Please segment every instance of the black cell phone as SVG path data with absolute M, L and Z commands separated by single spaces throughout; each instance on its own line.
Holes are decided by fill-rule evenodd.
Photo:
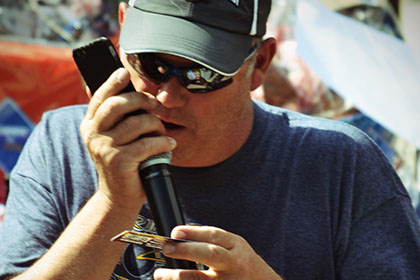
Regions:
M 123 67 L 116 50 L 110 40 L 105 37 L 101 37 L 83 45 L 73 49 L 73 58 L 85 82 L 89 88 L 93 95 L 97 90 L 109 77 L 116 69 Z M 127 92 L 136 91 L 131 81 L 121 92 Z M 139 110 L 128 115 L 137 115 L 147 112 L 143 110 Z
M 99 87 L 103 84 L 114 71 L 123 66 L 115 49 L 111 41 L 105 37 L 101 37 L 77 48 L 73 49 L 73 58 L 85 82 L 89 88 L 93 95 Z M 134 87 L 131 82 L 122 92 L 135 91 Z

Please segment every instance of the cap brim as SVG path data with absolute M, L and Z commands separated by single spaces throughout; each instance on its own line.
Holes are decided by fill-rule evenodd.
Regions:
M 225 31 L 197 23 L 191 22 L 185 19 L 142 11 L 136 8 L 130 7 L 127 11 L 121 32 L 120 39 L 120 46 L 125 53 L 158 52 L 176 55 L 190 60 L 196 62 L 224 75 L 233 75 L 238 71 L 247 56 L 253 37 L 249 36 Z

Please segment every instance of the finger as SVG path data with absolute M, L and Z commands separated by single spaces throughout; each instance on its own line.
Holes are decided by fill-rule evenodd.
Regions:
M 172 269 L 158 268 L 154 273 L 154 279 L 157 280 L 170 280 L 175 279 L 190 280 L 188 279 L 195 280 L 203 280 L 216 279 L 214 273 L 211 271 L 186 270 L 176 270 Z
M 147 113 L 146 110 L 151 110 L 156 106 L 157 102 L 155 98 L 149 96 L 142 93 L 132 92 L 130 93 L 125 93 L 114 96 L 109 97 L 99 106 L 95 115 L 95 118 L 98 123 L 98 131 L 106 131 L 112 128 L 121 120 L 128 115 L 134 115 L 130 113 L 142 110 L 142 113 Z
M 90 119 L 92 119 L 100 105 L 104 102 L 104 100 L 110 96 L 116 95 L 127 86 L 130 80 L 129 74 L 127 70 L 123 68 L 119 68 L 111 74 L 111 75 L 104 84 L 102 84 L 99 88 L 93 95 L 90 101 L 86 116 Z
M 229 250 L 233 248 L 235 244 L 236 240 L 238 236 L 234 234 L 219 228 L 208 226 L 177 226 L 172 230 L 171 234 L 171 238 L 192 240 L 196 241 L 209 243 L 221 246 Z
M 176 142 L 173 138 L 164 136 L 155 136 L 151 137 L 145 137 L 138 140 L 125 146 L 120 148 L 126 156 L 128 161 L 136 162 L 139 163 L 152 156 L 155 155 L 173 150 L 176 146 Z
M 125 145 L 132 142 L 140 137 L 140 136 L 148 134 L 162 135 L 165 131 L 165 128 L 161 121 L 155 116 L 150 114 L 143 114 L 139 115 L 129 116 L 125 118 L 120 122 L 111 130 L 104 134 L 112 139 L 113 139 L 113 145 L 116 146 Z
M 171 234 L 171 238 L 191 240 L 198 242 L 191 242 L 169 243 L 163 247 L 163 252 L 166 256 L 174 258 L 184 259 L 201 263 L 210 267 L 218 271 L 223 271 L 229 269 L 229 264 L 233 262 L 234 254 L 232 251 L 236 242 L 241 242 L 240 238 L 236 235 L 221 229 L 215 227 L 205 226 L 179 226 L 174 228 Z
M 173 258 L 179 259 L 183 259 L 203 264 L 217 271 L 226 271 L 231 263 L 233 263 L 233 256 L 229 250 L 218 245 L 211 244 L 203 242 L 171 242 L 164 245 L 162 249 L 163 254 L 168 257 Z

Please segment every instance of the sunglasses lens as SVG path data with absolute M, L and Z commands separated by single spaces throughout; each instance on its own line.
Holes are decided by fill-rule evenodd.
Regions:
M 167 78 L 169 71 L 166 65 L 160 64 L 159 62 L 154 55 L 150 54 L 139 54 L 136 56 L 138 56 L 140 63 L 142 72 L 148 79 L 157 84 L 162 82 L 167 79 Z
M 232 81 L 232 77 L 223 76 L 207 68 L 203 67 L 189 68 L 191 67 L 174 67 L 161 60 L 155 55 L 151 53 L 142 53 L 135 55 L 129 55 L 129 60 L 132 65 L 142 77 L 156 84 L 166 81 L 171 75 L 176 75 L 180 83 L 183 86 L 192 93 L 204 93 L 216 90 L 224 87 L 230 84 Z
M 200 68 L 189 69 L 185 69 L 180 73 L 182 73 L 181 77 L 182 81 L 181 82 L 190 92 L 195 93 L 204 93 L 219 89 L 231 83 L 232 79 L 229 77 L 222 76 L 219 74 L 207 68 L 202 67 Z M 227 78 L 226 81 L 221 80 L 224 78 Z

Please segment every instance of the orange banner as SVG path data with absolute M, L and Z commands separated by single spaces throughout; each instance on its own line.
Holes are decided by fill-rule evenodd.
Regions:
M 49 110 L 67 105 L 85 103 L 88 101 L 79 73 L 73 60 L 70 48 L 64 48 L 48 46 L 5 41 L 0 41 L 0 104 L 4 98 L 11 97 L 35 124 L 40 120 L 43 112 Z

